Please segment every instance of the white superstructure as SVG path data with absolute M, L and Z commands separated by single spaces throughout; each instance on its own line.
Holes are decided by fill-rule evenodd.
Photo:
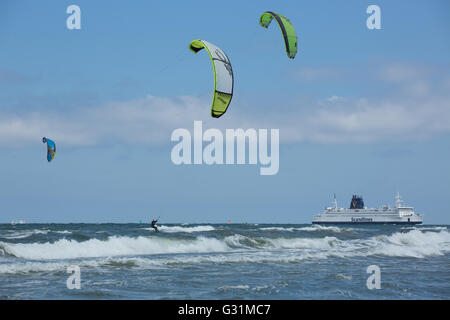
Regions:
M 349 209 L 339 208 L 335 196 L 333 202 L 333 207 L 327 207 L 323 213 L 314 216 L 312 223 L 316 224 L 363 223 L 371 224 L 371 223 L 394 224 L 419 224 L 423 222 L 423 215 L 415 214 L 414 207 L 404 206 L 399 194 L 397 192 L 396 201 L 396 205 L 393 209 L 386 205 L 385 205 L 380 208 L 369 208 L 365 207 L 362 197 L 354 195 Z

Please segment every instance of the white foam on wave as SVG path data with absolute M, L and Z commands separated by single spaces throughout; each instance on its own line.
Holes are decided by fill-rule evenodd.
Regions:
M 299 228 L 288 227 L 290 228 L 278 227 L 262 227 L 258 229 L 260 230 L 269 231 L 287 231 L 291 232 L 296 230 Z
M 58 231 L 46 229 L 35 229 L 31 230 L 28 230 L 10 231 L 10 233 L 5 235 L 1 235 L 2 238 L 9 239 L 22 239 L 30 237 L 37 234 L 42 234 L 44 235 L 50 233 L 66 234 L 70 234 L 73 232 L 66 230 Z
M 350 228 L 346 228 L 344 229 L 334 226 L 324 226 L 316 224 L 314 224 L 314 225 L 306 227 L 299 228 L 300 231 L 309 231 L 313 232 L 318 231 L 330 231 L 338 233 L 345 231 L 351 230 Z
M 352 280 L 352 276 L 351 275 L 347 275 L 339 273 L 340 274 L 336 274 L 335 277 L 339 279 L 348 280 Z
M 445 253 L 450 251 L 450 233 L 446 230 L 441 230 L 440 232 L 413 230 L 406 232 L 398 232 L 388 236 L 377 236 L 376 239 L 380 242 L 374 249 L 373 254 L 402 257 L 409 257 L 422 258 L 429 256 L 444 255 Z
M 289 232 L 300 231 L 308 231 L 312 232 L 321 231 L 329 231 L 339 233 L 339 232 L 351 230 L 352 229 L 342 229 L 338 227 L 334 226 L 329 226 L 314 225 L 310 226 L 297 228 L 295 227 L 263 227 L 259 228 L 259 230 L 272 231 L 285 231 Z
M 244 236 L 236 233 L 235 235 L 226 237 L 224 240 L 227 245 L 233 248 L 265 249 L 326 249 L 334 246 L 341 241 L 335 237 L 313 238 L 275 238 L 259 237 L 255 238 Z
M 247 290 L 251 287 L 248 285 L 226 285 L 216 288 L 219 290 Z
M 329 237 L 327 236 L 323 238 L 297 238 L 291 239 L 287 238 L 267 239 L 272 244 L 274 248 L 281 249 L 329 249 L 338 246 L 341 241 L 335 237 Z
M 271 238 L 261 237 L 257 238 L 244 236 L 238 234 L 226 237 L 224 241 L 230 248 L 239 249 L 265 250 L 294 249 L 301 254 L 305 254 L 300 259 L 311 258 L 322 258 L 330 256 L 341 257 L 346 257 L 380 255 L 403 257 L 423 258 L 427 256 L 434 256 L 443 255 L 450 251 L 450 233 L 446 230 L 442 230 L 438 232 L 429 231 L 412 230 L 408 232 L 396 232 L 391 235 L 381 235 L 363 239 L 341 240 L 335 237 L 329 236 L 318 238 Z
M 23 273 L 59 270 L 73 263 L 90 267 L 103 266 L 133 267 L 146 269 L 177 264 L 216 263 L 258 263 L 262 262 L 297 263 L 306 260 L 325 259 L 331 257 L 349 258 L 371 256 L 375 255 L 386 256 L 420 258 L 443 255 L 450 251 L 450 234 L 447 230 L 435 231 L 428 231 L 412 230 L 407 232 L 397 232 L 390 235 L 380 235 L 364 239 L 340 240 L 335 237 L 307 238 L 254 238 L 236 234 L 220 240 L 213 238 L 201 237 L 191 240 L 183 240 L 139 237 L 135 238 L 123 237 L 111 237 L 106 240 L 93 239 L 81 242 L 63 239 L 52 243 L 15 244 L 0 242 L 0 250 L 7 254 L 30 260 L 53 260 L 51 261 L 14 261 L 6 263 L 0 263 L 0 273 Z M 174 253 L 173 255 L 149 256 L 149 254 Z M 186 256 L 182 253 L 194 253 Z M 83 259 L 75 262 L 71 259 Z M 70 259 L 65 261 L 53 261 L 56 260 Z
M 244 248 L 249 249 L 254 249 L 261 248 L 265 247 L 267 242 L 266 243 L 265 238 L 253 238 L 249 237 L 239 234 L 233 234 L 235 235 L 225 237 L 223 241 L 231 248 L 240 249 Z
M 29 237 L 36 234 L 46 234 L 50 232 L 50 230 L 43 230 L 35 229 L 33 230 L 26 230 L 14 231 L 9 234 L 5 235 L 3 235 L 0 237 L 7 239 L 21 239 Z
M 53 231 L 51 232 L 62 234 L 72 234 L 72 232 L 67 230 L 63 230 L 61 231 Z
M 4 263 L 0 264 L 0 274 L 26 274 L 36 272 L 54 272 L 58 270 L 65 270 L 63 269 L 70 265 L 67 263 L 55 262 L 51 263 L 47 262 L 43 263 L 44 262 L 22 262 L 18 263 Z
M 88 259 L 75 262 L 71 260 L 59 261 L 47 261 L 43 262 L 39 261 L 32 261 L 8 263 L 4 263 L 0 264 L 0 274 L 26 274 L 38 272 L 61 272 L 66 273 L 67 267 L 75 264 L 81 268 L 93 268 L 109 266 L 133 266 L 138 268 L 147 269 L 154 267 L 155 268 L 165 265 L 164 261 L 138 257 L 104 257 L 106 258 Z
M 156 254 L 177 253 L 191 253 L 214 252 L 224 251 L 229 249 L 224 242 L 213 238 L 198 237 L 194 240 L 181 240 L 157 238 L 138 237 L 134 238 L 128 237 L 119 237 L 113 236 L 106 240 L 92 239 L 80 242 L 73 240 L 62 239 L 52 243 L 48 242 L 47 243 L 15 244 L 0 242 L 0 245 L 7 254 L 20 258 L 32 260 L 67 259 L 116 256 Z
M 158 228 L 158 229 L 163 232 L 173 233 L 180 232 L 185 232 L 189 233 L 196 232 L 202 232 L 213 231 L 216 229 L 212 226 L 208 225 L 195 226 L 191 227 L 171 226 L 167 226 L 163 225 Z M 148 228 L 152 230 L 154 229 L 152 228 Z
M 449 229 L 445 226 L 407 226 L 409 227 L 404 227 L 401 229 L 406 230 L 413 230 L 430 231 L 436 231 L 447 230 Z

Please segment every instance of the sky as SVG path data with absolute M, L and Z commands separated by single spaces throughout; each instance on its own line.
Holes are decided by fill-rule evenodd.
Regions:
M 394 205 L 396 191 L 423 217 L 426 224 L 450 224 L 450 4 L 447 0 L 419 1 L 232 1 L 222 2 L 200 1 L 3 1 L 0 6 L 0 223 L 21 220 L 38 223 L 93 222 L 147 222 L 160 215 L 160 223 L 310 223 L 314 215 L 330 204 L 335 192 L 339 206 L 347 207 L 353 194 L 363 194 L 366 206 Z M 275 176 L 259 175 L 259 165 L 174 165 L 170 156 L 175 143 L 169 140 L 174 129 L 184 128 L 192 132 L 195 119 L 203 121 L 204 128 L 231 129 L 280 129 L 279 170 Z M 230 58 L 234 74 L 234 96 L 227 113 L 218 120 L 210 117 L 213 82 L 211 63 L 203 50 L 196 55 L 187 48 L 193 39 L 204 39 L 222 48 Z M 286 15 L 296 28 L 300 49 L 293 60 L 287 58 L 280 30 L 275 23 L 264 29 L 259 24 L 259 15 L 268 10 Z M 381 29 L 369 30 L 366 25 L 368 5 L 379 5 L 381 12 Z M 81 29 L 68 30 L 66 8 L 74 4 L 81 8 Z M 43 136 L 53 139 L 58 147 L 55 160 L 47 162 Z

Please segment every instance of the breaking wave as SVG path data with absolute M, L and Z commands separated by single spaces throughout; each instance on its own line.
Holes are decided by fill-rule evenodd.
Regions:
M 73 259 L 84 259 L 75 261 L 77 265 L 91 267 L 101 266 L 108 267 L 153 268 L 176 264 L 215 263 L 257 263 L 262 262 L 297 263 L 306 260 L 325 259 L 329 257 L 338 257 L 342 258 L 372 256 L 374 255 L 419 258 L 443 255 L 450 251 L 450 234 L 447 230 L 429 231 L 412 230 L 407 232 L 397 232 L 390 235 L 380 235 L 364 239 L 341 240 L 330 236 L 315 238 L 279 238 L 253 237 L 236 234 L 219 239 L 199 236 L 193 239 L 169 239 L 154 237 L 110 237 L 105 240 L 92 239 L 84 241 L 62 239 L 52 243 L 10 243 L 0 242 L 0 256 L 13 257 L 7 259 L 7 263 L 0 263 L 0 274 L 15 273 L 43 272 L 63 269 L 73 263 Z M 29 260 L 23 261 L 14 259 L 14 257 Z
M 442 255 L 450 251 L 450 233 L 446 230 L 442 230 L 439 232 L 428 231 L 412 230 L 408 232 L 398 232 L 388 236 L 383 235 L 374 237 L 382 244 L 374 250 L 374 254 L 391 256 L 423 258 L 432 255 Z
M 167 226 L 163 225 L 158 227 L 159 230 L 163 232 L 171 233 L 184 232 L 189 233 L 196 232 L 200 232 L 213 231 L 216 229 L 212 226 L 208 225 L 197 226 L 191 227 L 171 226 Z M 153 228 L 146 228 L 144 229 L 149 230 L 153 231 Z
M 449 229 L 445 226 L 409 226 L 401 228 L 404 230 L 413 230 L 430 231 L 436 231 L 447 230 Z
M 259 228 L 259 230 L 272 231 L 286 231 L 290 232 L 299 231 L 308 231 L 312 232 L 321 231 L 329 231 L 339 233 L 343 231 L 348 231 L 352 229 L 348 228 L 341 228 L 334 226 L 333 226 L 312 225 L 312 226 L 303 227 L 297 228 L 299 227 L 263 227 Z
M 212 238 L 199 237 L 194 240 L 184 240 L 157 238 L 137 237 L 122 237 L 112 236 L 106 240 L 92 239 L 80 242 L 73 240 L 62 239 L 52 243 L 11 244 L 0 242 L 0 247 L 7 255 L 32 260 L 72 259 L 85 258 L 136 255 L 159 254 L 182 253 L 196 253 L 225 251 L 229 248 L 222 241 Z
M 10 233 L 10 234 L 3 235 L 0 237 L 7 239 L 23 239 L 32 236 L 36 234 L 46 234 L 50 232 L 50 230 L 44 230 L 34 229 L 36 230 L 31 230 L 15 231 Z
M 35 230 L 27 230 L 13 231 L 8 233 L 10 234 L 5 234 L 0 236 L 1 238 L 13 240 L 11 239 L 24 239 L 32 236 L 42 234 L 40 235 L 45 235 L 49 233 L 68 234 L 72 233 L 71 232 L 66 230 L 62 231 L 54 231 L 47 229 L 42 230 L 38 229 L 33 229 Z

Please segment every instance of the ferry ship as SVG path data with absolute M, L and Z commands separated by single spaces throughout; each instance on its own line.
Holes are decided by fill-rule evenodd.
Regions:
M 404 206 L 399 193 L 397 193 L 396 200 L 396 204 L 394 208 L 385 205 L 379 208 L 369 208 L 365 207 L 362 196 L 353 195 L 349 208 L 338 208 L 336 197 L 334 195 L 333 206 L 325 208 L 324 212 L 313 217 L 312 224 L 353 224 L 357 223 L 368 224 L 421 224 L 423 221 L 423 215 L 416 214 L 413 207 Z

